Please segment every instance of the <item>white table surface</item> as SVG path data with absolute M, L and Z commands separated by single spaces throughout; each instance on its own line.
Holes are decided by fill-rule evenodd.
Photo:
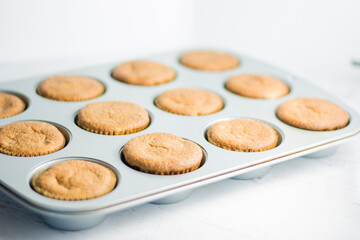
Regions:
M 308 158 L 298 158 L 274 166 L 266 176 L 252 180 L 225 180 L 195 190 L 189 198 L 176 204 L 162 205 L 146 204 L 111 214 L 99 225 L 92 229 L 70 232 L 52 229 L 45 225 L 40 217 L 15 203 L 1 192 L 0 195 L 0 239 L 150 239 L 251 239 L 255 240 L 272 239 L 360 239 L 360 136 L 358 135 L 349 141 L 341 145 L 337 152 L 329 157 L 316 159 Z M 345 63 L 341 67 L 324 71 L 314 68 L 291 68 L 300 71 L 301 75 L 308 79 L 313 79 L 313 83 L 338 96 L 358 111 L 360 111 L 360 67 L 351 67 L 349 59 L 349 64 Z M 78 61 L 59 60 L 33 63 L 19 63 L 0 66 L 0 82 L 79 67 L 96 61 L 83 61 L 81 66 Z

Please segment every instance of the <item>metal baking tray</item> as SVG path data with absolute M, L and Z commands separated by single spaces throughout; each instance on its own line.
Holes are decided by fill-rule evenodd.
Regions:
M 21 114 L 0 120 L 0 126 L 19 121 L 39 120 L 54 124 L 63 132 L 67 139 L 67 146 L 56 153 L 35 157 L 19 157 L 0 154 L 0 189 L 24 206 L 41 215 L 50 226 L 69 230 L 78 230 L 93 226 L 100 222 L 107 214 L 148 202 L 169 203 L 180 201 L 189 195 L 194 188 L 227 178 L 248 179 L 258 177 L 266 173 L 271 165 L 304 155 L 320 157 L 330 153 L 327 148 L 334 147 L 360 132 L 360 115 L 340 100 L 308 82 L 298 78 L 290 73 L 249 57 L 229 52 L 240 60 L 241 64 L 234 69 L 221 72 L 198 71 L 181 65 L 178 60 L 186 51 L 174 52 L 147 57 L 143 59 L 162 63 L 174 69 L 177 74 L 175 81 L 155 86 L 139 86 L 131 85 L 114 80 L 111 76 L 112 69 L 123 62 L 108 64 L 52 74 L 75 74 L 89 76 L 99 80 L 105 85 L 106 91 L 102 96 L 88 101 L 76 102 L 63 102 L 46 99 L 36 94 L 36 88 L 47 76 L 42 76 L 0 84 L 0 91 L 13 93 L 23 98 L 27 104 L 27 109 Z M 82 159 L 99 162 L 108 165 L 117 173 L 118 181 L 116 188 L 107 195 L 93 199 L 81 201 L 65 201 L 52 199 L 39 194 L 30 187 L 30 180 L 35 173 L 55 163 L 71 159 Z M 154 132 L 167 132 L 195 142 L 201 146 L 204 152 L 203 165 L 193 172 L 179 175 L 163 176 L 143 173 L 128 167 L 122 160 L 122 148 L 126 142 L 137 136 Z M 88 132 L 75 125 L 77 112 L 88 103 L 108 100 L 133 102 L 147 109 L 151 118 L 151 124 L 143 131 L 129 135 L 109 136 Z M 256 119 L 268 123 L 278 131 L 281 140 L 276 148 L 261 152 L 238 152 L 222 149 L 209 143 L 206 138 L 206 130 L 215 122 L 233 118 L 245 118 Z M 282 102 L 297 97 L 314 97 L 327 99 L 339 105 L 350 114 L 350 122 L 345 128 L 333 131 L 313 131 L 301 129 L 287 125 L 276 117 L 275 111 Z M 181 87 L 191 87 L 204 89 L 214 92 L 223 98 L 226 107 L 214 114 L 194 117 L 172 114 L 161 110 L 154 105 L 154 99 L 166 90 Z M 253 73 L 273 75 L 287 83 L 291 90 L 288 95 L 274 100 L 264 100 L 241 97 L 226 90 L 224 84 L 229 77 L 242 73 Z

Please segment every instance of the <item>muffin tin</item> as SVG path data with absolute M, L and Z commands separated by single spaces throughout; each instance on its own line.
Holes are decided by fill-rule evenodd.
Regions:
M 114 80 L 111 76 L 111 70 L 121 62 L 52 74 L 73 74 L 89 76 L 99 80 L 105 85 L 106 91 L 102 96 L 91 100 L 79 102 L 61 102 L 43 98 L 36 93 L 36 88 L 47 76 L 43 76 L 0 84 L 0 91 L 14 93 L 27 102 L 27 108 L 22 114 L 0 120 L 0 127 L 13 122 L 34 120 L 50 122 L 60 129 L 67 139 L 67 145 L 62 149 L 54 153 L 37 157 L 17 157 L 0 154 L 0 189 L 24 206 L 41 215 L 50 226 L 70 230 L 77 230 L 93 226 L 100 222 L 107 214 L 148 202 L 163 203 L 177 202 L 187 197 L 194 188 L 227 178 L 249 179 L 261 176 L 266 173 L 271 165 L 300 156 L 315 153 L 314 157 L 320 157 L 328 154 L 327 150 L 357 134 L 360 130 L 360 118 L 359 114 L 335 97 L 328 94 L 317 87 L 289 73 L 249 57 L 233 53 L 241 62 L 237 68 L 220 72 L 199 71 L 180 65 L 179 58 L 186 52 L 179 51 L 145 58 L 145 60 L 160 62 L 174 69 L 177 75 L 174 81 L 156 86 L 141 86 L 131 85 Z M 113 169 L 118 179 L 117 185 L 113 191 L 102 197 L 81 201 L 66 201 L 51 199 L 37 193 L 30 187 L 30 180 L 35 173 L 57 162 L 71 159 L 81 159 L 103 163 Z M 127 166 L 123 161 L 122 148 L 126 142 L 137 136 L 154 132 L 167 132 L 193 141 L 203 148 L 204 156 L 202 167 L 192 172 L 179 175 L 164 176 L 142 173 Z M 88 103 L 107 100 L 133 102 L 147 109 L 151 118 L 151 124 L 144 130 L 134 134 L 115 136 L 101 135 L 85 131 L 76 125 L 77 112 Z M 233 118 L 246 118 L 259 120 L 271 125 L 279 132 L 280 140 L 276 148 L 261 152 L 238 152 L 226 150 L 210 144 L 206 138 L 206 130 L 215 122 Z M 333 131 L 310 131 L 289 126 L 278 119 L 275 113 L 276 109 L 282 102 L 297 97 L 314 97 L 326 99 L 334 102 L 346 110 L 350 116 L 350 122 L 345 128 Z M 225 106 L 221 111 L 210 115 L 192 117 L 173 114 L 161 110 L 154 105 L 154 99 L 164 91 L 181 87 L 193 87 L 212 91 L 223 98 Z M 242 73 L 250 73 L 267 74 L 278 78 L 287 83 L 291 90 L 288 95 L 274 100 L 264 100 L 241 97 L 226 90 L 224 84 L 229 77 Z

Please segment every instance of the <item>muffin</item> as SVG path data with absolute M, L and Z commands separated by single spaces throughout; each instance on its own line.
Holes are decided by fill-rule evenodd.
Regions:
M 233 56 L 229 54 L 221 52 L 215 51 L 194 51 L 187 53 L 181 57 L 180 62 L 187 67 L 199 70 L 208 71 L 222 71 L 229 70 L 235 68 L 239 65 L 239 61 Z
M 163 84 L 172 81 L 176 75 L 174 71 L 170 68 L 162 64 L 156 62 L 148 61 L 138 60 L 124 63 L 118 66 L 114 69 L 112 73 L 112 77 L 117 80 L 130 84 L 137 85 L 149 86 Z
M 12 94 L 0 92 L 0 119 L 5 118 L 11 117 L 16 115 L 24 111 L 26 107 L 26 104 L 18 97 Z
M 44 80 L 37 89 L 38 94 L 46 98 L 59 101 L 83 101 L 95 98 L 103 94 L 106 88 L 98 81 L 92 78 L 84 76 L 68 75 L 64 75 L 62 76 L 53 76 Z
M 203 157 L 202 149 L 195 143 L 181 138 L 172 134 L 166 133 L 153 133 L 149 134 L 141 135 L 126 143 L 123 149 L 123 155 L 126 163 L 131 167 L 142 172 L 161 175 L 175 175 L 190 172 L 199 168 Z
M 181 88 L 177 89 L 169 90 L 164 92 L 159 96 L 155 100 L 155 105 L 159 108 L 165 111 L 176 114 L 182 115 L 193 116 L 208 115 L 219 111 L 223 108 L 224 104 L 222 99 L 217 95 L 211 92 L 199 89 L 189 88 Z
M 317 131 L 334 130 L 339 129 L 344 127 L 348 124 L 349 120 L 349 115 L 346 111 L 336 104 L 330 101 L 322 99 L 312 98 L 297 98 L 286 101 L 279 106 L 276 112 L 278 118 L 282 121 L 292 126 L 304 129 Z
M 116 184 L 117 179 L 115 173 L 110 168 L 95 162 L 79 160 L 70 160 L 63 162 L 57 163 L 38 173 L 32 178 L 31 183 L 32 188 L 37 192 L 47 197 L 62 200 L 83 200 L 90 199 L 102 196 L 112 191 Z
M 276 131 L 270 126 L 264 123 L 258 121 L 247 119 L 233 119 L 231 120 L 221 121 L 214 124 L 208 129 L 207 134 L 207 138 L 210 143 L 218 147 L 229 150 L 243 152 L 257 152 L 269 150 L 276 147 L 278 142 L 278 135 Z
M 278 79 L 271 76 L 264 75 L 250 74 L 243 74 L 237 75 L 232 77 L 226 82 L 225 87 L 230 91 L 234 93 L 245 97 L 263 99 L 273 99 L 281 97 L 287 95 L 289 92 L 289 87 L 285 83 Z
M 112 101 L 107 101 L 105 102 L 99 102 L 91 103 L 82 108 L 79 112 L 77 116 L 77 124 L 82 128 L 90 132 L 107 135 L 120 135 L 129 134 L 141 131 L 147 127 L 150 122 L 150 118 L 147 111 L 142 107 L 136 104 L 128 102 Z
M 25 122 L 18 122 L 6 125 L 0 128 L 0 152 L 8 155 L 28 157 L 44 155 L 52 153 L 57 151 L 63 148 L 66 144 L 66 140 L 63 134 L 53 125 L 45 122 L 33 121 L 27 121 Z

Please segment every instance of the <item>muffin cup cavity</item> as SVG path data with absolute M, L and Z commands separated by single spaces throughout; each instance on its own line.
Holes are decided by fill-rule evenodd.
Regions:
M 0 88 L 0 94 L 2 93 L 12 95 L 16 97 L 21 100 L 21 102 L 17 100 L 17 103 L 18 101 L 20 106 L 15 107 L 18 109 L 14 109 L 12 112 L 14 113 L 1 117 L 0 115 L 0 120 L 3 119 L 5 119 L 13 117 L 23 113 L 27 110 L 30 104 L 30 102 L 29 98 L 24 95 L 14 91 L 1 90 Z
M 95 78 L 89 76 L 81 75 L 54 75 L 45 79 L 38 83 L 34 91 L 41 97 L 49 100 L 63 102 L 81 102 L 90 100 L 95 99 L 105 94 L 107 87 L 103 82 Z M 76 88 L 77 92 L 71 91 Z
M 236 74 L 231 76 L 225 80 L 223 84 L 223 88 L 228 92 L 234 95 L 245 98 L 249 99 L 262 100 L 275 100 L 283 98 L 291 94 L 292 92 L 292 87 L 290 83 L 283 79 L 286 77 L 279 77 L 272 74 L 256 73 L 250 72 L 252 73 L 246 73 Z
M 153 204 L 171 204 L 176 203 L 182 201 L 186 199 L 191 195 L 194 190 L 192 189 L 190 190 L 186 190 L 179 193 L 172 194 L 169 196 L 158 199 L 151 202 Z
M 79 201 L 88 200 L 105 196 L 115 190 L 119 184 L 120 180 L 120 174 L 118 170 L 111 165 L 103 161 L 97 159 L 85 157 L 80 157 L 76 156 L 72 157 L 65 157 L 56 159 L 41 163 L 32 170 L 28 177 L 28 182 L 31 189 L 36 193 L 41 195 L 55 200 L 66 201 Z M 59 193 L 52 193 L 50 187 L 50 190 L 46 188 L 39 191 L 40 187 L 38 186 L 34 186 L 34 181 L 38 176 L 42 174 L 51 167 L 57 165 L 61 163 L 71 163 L 71 161 L 81 161 L 82 164 L 93 163 L 99 164 L 98 166 L 105 167 L 112 173 L 115 178 L 115 183 L 113 187 L 105 193 L 103 193 L 99 196 L 89 196 L 91 197 L 83 196 L 78 196 L 74 198 L 73 196 L 70 197 L 59 195 Z M 59 183 L 59 181 L 68 181 L 60 178 L 58 180 L 56 177 L 56 182 Z M 84 179 L 85 182 L 88 179 Z M 96 166 L 98 165 L 94 165 L 92 166 Z M 78 186 L 81 187 L 83 186 Z
M 237 180 L 250 180 L 263 177 L 264 176 L 271 170 L 271 166 L 267 166 L 257 169 L 248 171 L 250 172 L 243 173 L 234 177 L 230 178 L 232 179 Z
M 46 155 L 57 152 L 63 149 L 68 145 L 71 140 L 72 135 L 68 129 L 61 125 L 53 122 L 41 120 L 23 120 L 10 123 L 0 126 L 5 132 L 1 133 L 4 135 L 8 133 L 10 134 L 9 131 L 16 133 L 18 131 L 17 135 L 14 137 L 22 137 L 22 141 L 16 145 L 9 145 L 4 142 L 1 148 L 1 153 L 12 156 L 23 157 L 36 157 Z M 29 138 L 29 132 L 28 131 L 39 132 L 44 135 L 46 140 L 44 145 L 32 145 L 28 147 L 22 142 L 27 141 L 33 142 L 39 140 L 39 138 L 35 139 Z M 54 126 L 59 132 L 53 130 Z M 36 129 L 40 127 L 44 129 Z M 18 148 L 22 146 L 21 150 Z M 43 124 L 46 123 L 47 125 Z
M 164 91 L 156 96 L 153 100 L 153 105 L 159 109 L 165 112 L 182 116 L 194 117 L 211 115 L 219 112 L 223 110 L 226 106 L 224 98 L 214 91 L 210 91 L 206 89 L 195 87 L 182 87 L 180 88 L 175 88 Z M 198 101 L 197 97 L 203 100 Z
M 117 101 L 102 101 L 100 102 L 94 102 L 87 105 L 80 109 L 77 113 L 75 120 L 76 125 L 86 131 L 98 134 L 107 135 L 126 135 L 143 131 L 148 128 L 151 122 L 151 117 L 148 111 L 140 105 L 131 102 Z
M 319 98 L 299 97 L 300 98 L 295 98 L 282 102 L 277 108 L 275 113 L 277 118 L 281 121 L 288 125 L 301 129 L 316 131 L 331 131 L 338 130 L 344 128 L 349 125 L 350 121 L 350 114 L 344 109 L 335 103 L 326 99 Z
M 123 134 L 114 134 L 114 132 L 108 132 L 98 131 L 90 129 L 86 129 L 78 125 L 78 115 L 79 111 L 77 111 L 74 115 L 73 114 L 74 124 L 82 130 L 87 132 L 101 135 L 110 136 L 120 136 L 129 135 L 141 132 L 149 128 L 153 122 L 154 120 L 154 116 L 147 108 L 146 110 L 148 114 L 149 120 L 148 124 L 145 128 L 138 131 L 130 132 Z
M 121 82 L 132 85 L 145 86 L 153 86 L 165 84 L 170 82 L 174 80 L 177 75 L 175 71 L 171 68 L 161 63 L 153 61 L 141 60 L 135 60 L 133 61 L 125 62 L 113 68 L 110 75 L 114 79 Z
M 201 168 L 206 162 L 208 155 L 206 151 L 202 146 L 191 140 L 184 138 L 182 139 L 189 141 L 190 141 L 194 143 L 199 146 L 202 152 L 202 158 L 199 167 L 198 167 L 195 169 L 185 169 L 181 172 L 170 172 L 166 173 L 160 172 L 155 172 L 145 171 L 139 168 L 140 167 L 131 166 L 126 160 L 123 151 L 124 146 L 122 146 L 119 152 L 119 156 L 121 161 L 128 167 L 139 172 L 141 172 L 147 174 L 157 175 L 161 176 L 176 175 L 188 173 L 193 172 Z
M 224 118 L 213 121 L 205 125 L 203 129 L 203 135 L 206 140 L 207 141 L 214 146 L 225 150 L 238 152 L 245 152 L 243 153 L 249 152 L 254 153 L 258 152 L 269 151 L 279 146 L 282 142 L 284 138 L 284 134 L 283 133 L 278 127 L 273 124 L 259 119 L 243 117 L 227 117 L 229 118 Z M 277 141 L 275 146 L 268 149 L 262 150 L 253 151 L 251 150 L 242 151 L 238 150 L 232 150 L 230 146 L 216 145 L 208 140 L 208 132 L 210 128 L 214 125 L 218 123 L 225 122 L 231 120 L 248 120 L 264 124 L 272 128 L 275 132 L 277 136 Z
M 238 67 L 242 63 L 236 57 L 231 54 L 224 52 L 220 51 L 208 50 L 198 50 L 194 51 L 190 51 L 185 53 L 179 57 L 179 63 L 184 66 L 191 69 L 199 71 L 214 72 L 221 72 L 234 69 Z

